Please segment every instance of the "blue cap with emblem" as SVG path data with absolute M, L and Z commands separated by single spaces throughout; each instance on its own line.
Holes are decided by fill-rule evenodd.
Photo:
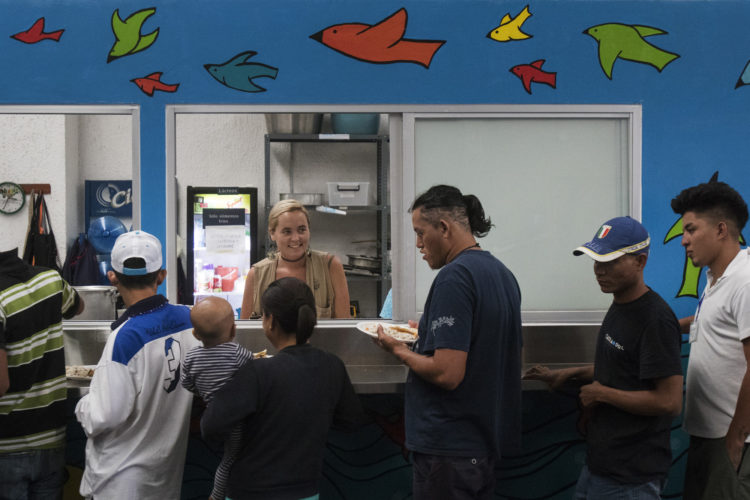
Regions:
M 572 253 L 577 256 L 585 254 L 600 262 L 608 262 L 616 259 L 626 254 L 648 254 L 650 243 L 650 237 L 644 226 L 636 220 L 628 216 L 612 218 L 605 222 L 599 229 L 592 240 L 576 248 Z

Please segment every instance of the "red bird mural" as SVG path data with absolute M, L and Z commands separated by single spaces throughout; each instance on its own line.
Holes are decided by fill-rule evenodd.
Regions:
M 27 30 L 11 35 L 11 37 L 24 43 L 31 44 L 37 43 L 46 39 L 57 41 L 59 41 L 65 29 L 44 33 L 45 18 L 41 17 Z
M 141 78 L 136 78 L 131 81 L 137 85 L 144 93 L 152 98 L 155 91 L 160 91 L 173 93 L 177 91 L 179 84 L 167 84 L 160 81 L 163 72 L 156 72 Z
M 514 66 L 509 71 L 520 78 L 527 93 L 531 94 L 531 83 L 544 83 L 556 89 L 556 72 L 547 72 L 541 69 L 545 60 L 541 59 L 533 62 L 530 64 L 525 64 Z
M 358 23 L 349 23 L 332 25 L 310 36 L 313 39 L 332 49 L 350 57 L 363 61 L 373 63 L 381 63 L 410 62 L 429 68 L 433 57 L 437 51 L 445 42 L 444 40 L 419 40 L 404 38 L 408 15 L 406 9 L 402 8 L 389 17 L 374 25 Z

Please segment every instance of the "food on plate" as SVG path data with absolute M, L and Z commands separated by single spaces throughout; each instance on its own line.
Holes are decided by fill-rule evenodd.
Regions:
M 87 378 L 93 377 L 94 373 L 94 368 L 90 366 L 72 365 L 74 366 L 66 366 L 66 377 L 83 377 L 81 378 L 89 377 Z
M 264 350 L 256 352 L 253 353 L 253 359 L 258 359 L 267 357 L 267 349 L 264 349 Z
M 367 333 L 377 336 L 378 325 L 382 325 L 385 333 L 402 342 L 408 342 L 410 343 L 415 341 L 418 335 L 418 331 L 416 328 L 412 328 L 405 325 L 398 325 L 374 322 L 363 325 L 363 327 Z

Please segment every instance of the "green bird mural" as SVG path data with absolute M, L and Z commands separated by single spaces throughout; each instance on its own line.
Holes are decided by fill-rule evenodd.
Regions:
M 582 33 L 592 36 L 598 43 L 599 63 L 606 76 L 611 80 L 613 67 L 618 58 L 640 63 L 651 65 L 661 72 L 666 65 L 676 59 L 679 55 L 663 50 L 647 42 L 644 38 L 648 36 L 666 34 L 663 30 L 653 27 L 637 25 L 629 25 L 617 23 L 607 23 L 588 28 Z
M 698 290 L 701 268 L 695 266 L 686 254 L 684 263 L 682 281 L 681 285 L 676 297 L 691 297 L 698 298 Z M 664 244 L 682 235 L 683 233 L 683 224 L 681 216 L 669 229 L 664 239 Z M 716 171 L 708 182 L 716 182 L 718 179 L 718 171 Z M 740 234 L 740 242 L 743 246 L 745 243 L 744 237 Z
M 151 46 L 157 39 L 159 32 L 159 28 L 145 35 L 140 34 L 142 27 L 146 20 L 156 12 L 156 8 L 143 9 L 132 14 L 124 21 L 120 17 L 118 9 L 114 10 L 111 20 L 111 27 L 116 39 L 108 55 L 107 63 L 121 57 L 133 54 L 144 50 Z

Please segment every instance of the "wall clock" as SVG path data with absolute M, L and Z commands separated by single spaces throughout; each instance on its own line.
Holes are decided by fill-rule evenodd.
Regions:
M 15 183 L 11 182 L 0 182 L 0 213 L 6 215 L 13 214 L 21 210 L 25 203 L 25 193 L 22 187 Z

